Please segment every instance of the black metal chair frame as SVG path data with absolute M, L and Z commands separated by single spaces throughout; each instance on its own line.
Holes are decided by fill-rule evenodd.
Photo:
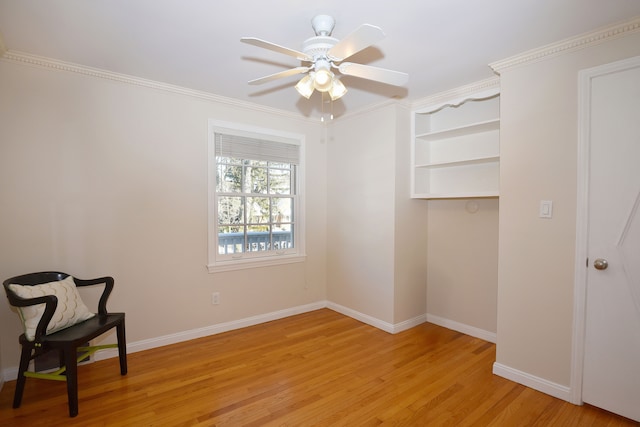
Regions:
M 46 335 L 47 326 L 55 311 L 58 301 L 56 296 L 50 295 L 27 299 L 20 297 L 9 289 L 9 284 L 28 285 L 35 285 L 64 280 L 70 275 L 59 272 L 40 272 L 18 276 L 5 280 L 3 284 L 10 304 L 16 307 L 24 307 L 39 304 L 46 304 L 44 312 L 36 328 L 34 341 L 29 341 L 23 333 L 18 339 L 22 347 L 13 405 L 14 409 L 20 407 L 27 377 L 63 381 L 67 383 L 68 404 L 70 417 L 75 417 L 78 413 L 78 395 L 77 364 L 86 359 L 98 350 L 106 348 L 118 348 L 121 375 L 127 375 L 126 337 L 125 332 L 125 313 L 108 313 L 106 305 L 114 286 L 114 278 L 107 277 L 85 280 L 73 278 L 76 287 L 104 284 L 104 289 L 98 303 L 98 312 L 94 317 L 60 331 Z M 61 367 L 55 373 L 39 373 L 28 371 L 30 361 L 50 351 L 58 352 Z M 113 344 L 85 347 L 86 343 L 115 327 L 116 328 L 117 344 Z M 78 352 L 82 353 L 79 357 Z

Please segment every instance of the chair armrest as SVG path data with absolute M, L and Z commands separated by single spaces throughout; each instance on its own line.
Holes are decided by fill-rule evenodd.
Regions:
M 36 328 L 34 341 L 38 342 L 42 336 L 45 336 L 48 325 L 54 314 L 58 303 L 58 298 L 54 295 L 46 295 L 34 298 L 23 298 L 10 291 L 7 286 L 7 296 L 11 305 L 17 307 L 24 307 L 41 304 L 45 304 L 45 309 L 39 322 Z
M 114 281 L 113 277 L 106 276 L 108 277 L 104 277 L 93 279 L 79 279 L 74 276 L 74 281 L 77 287 L 88 286 L 100 284 L 104 284 L 105 286 L 101 296 L 99 300 L 98 306 L 98 310 L 99 314 L 108 314 L 106 304 L 107 306 L 107 301 L 113 289 L 114 285 Z

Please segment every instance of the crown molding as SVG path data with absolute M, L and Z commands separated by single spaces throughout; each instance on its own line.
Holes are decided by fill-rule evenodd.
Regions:
M 159 90 L 214 102 L 264 113 L 272 114 L 307 123 L 320 124 L 320 120 L 287 111 L 226 97 L 203 91 L 194 90 L 188 88 L 109 71 L 31 54 L 13 50 L 2 50 L 4 46 L 0 34 L 0 60 L 57 71 L 68 72 L 121 83 Z M 395 104 L 404 105 L 399 100 L 391 99 L 336 117 L 333 121 L 365 113 Z
M 489 65 L 498 75 L 504 70 L 513 67 L 529 63 L 535 62 L 562 54 L 571 52 L 631 34 L 640 31 L 640 16 L 633 19 L 584 34 L 538 48 L 530 50 L 514 56 L 489 64 Z
M 500 80 L 499 76 L 494 76 L 489 78 L 476 82 L 438 93 L 411 103 L 411 109 L 424 113 L 434 112 L 446 106 L 457 106 L 467 101 L 475 99 L 484 99 L 500 94 Z
M 385 108 L 389 106 L 406 106 L 406 102 L 393 98 L 376 103 L 371 104 L 353 111 L 350 111 L 343 114 L 334 118 L 333 122 L 340 121 L 338 120 L 348 119 L 362 115 Z
M 68 72 L 121 83 L 159 90 L 214 102 L 240 108 L 248 109 L 264 113 L 273 114 L 300 121 L 317 123 L 317 120 L 283 110 L 277 109 L 222 96 L 203 91 L 195 90 L 183 87 L 123 74 L 108 71 L 30 54 L 12 50 L 7 50 L 2 56 L 2 41 L 0 38 L 0 56 L 2 60 L 27 65 L 58 71 Z

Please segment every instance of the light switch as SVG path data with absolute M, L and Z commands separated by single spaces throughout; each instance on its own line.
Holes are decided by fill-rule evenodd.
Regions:
M 539 217 L 542 218 L 552 218 L 553 210 L 553 202 L 549 200 L 542 200 L 540 201 L 539 212 Z

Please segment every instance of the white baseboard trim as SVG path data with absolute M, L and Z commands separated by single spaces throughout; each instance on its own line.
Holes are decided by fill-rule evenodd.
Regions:
M 378 319 L 341 305 L 331 302 L 327 302 L 327 308 L 362 322 L 382 330 L 389 333 L 393 333 L 393 326 L 392 324 Z
M 324 308 L 327 306 L 325 301 L 318 302 L 245 318 L 181 332 L 135 342 L 127 345 L 127 352 L 132 353 L 164 346 L 208 336 L 243 328 L 260 324 L 275 320 Z M 118 357 L 117 349 L 107 349 L 96 353 L 95 361 L 102 360 L 112 357 Z
M 475 337 L 489 342 L 496 343 L 497 339 L 497 333 L 491 332 L 445 318 L 431 314 L 426 314 L 426 320 L 431 323 Z
M 398 333 L 416 326 L 425 322 L 426 322 L 426 315 L 421 315 L 396 324 L 392 324 L 381 320 L 349 308 L 332 302 L 327 302 L 327 308 L 377 328 L 392 334 Z
M 2 375 L 4 379 L 4 381 L 11 381 L 16 379 L 17 377 L 18 372 L 18 368 L 16 365 L 15 367 L 11 367 L 7 368 L 2 371 Z
M 427 322 L 427 316 L 428 315 L 424 314 L 393 325 L 393 334 L 398 333 L 409 329 L 424 323 Z
M 494 374 L 536 390 L 560 399 L 571 402 L 572 394 L 570 387 L 565 386 L 540 378 L 519 370 L 495 362 L 493 366 L 493 372 Z
M 135 342 L 127 344 L 127 353 L 133 353 L 177 343 L 247 327 L 324 308 L 330 309 L 392 334 L 404 331 L 427 321 L 427 315 L 422 315 L 396 324 L 392 324 L 343 306 L 325 300 L 309 304 L 237 320 L 162 336 Z M 119 356 L 116 347 L 95 352 L 94 361 L 103 360 Z M 7 381 L 17 379 L 18 367 L 5 368 L 2 372 L 2 378 Z
M 127 344 L 127 353 L 132 353 L 155 348 L 225 332 L 259 324 L 287 317 L 312 311 L 327 307 L 327 301 L 321 301 L 309 304 L 237 320 L 167 335 L 135 342 Z M 98 351 L 94 355 L 94 361 L 103 360 L 119 356 L 116 348 L 111 348 Z M 7 381 L 16 380 L 18 372 L 18 366 L 8 368 L 3 370 L 2 377 Z

